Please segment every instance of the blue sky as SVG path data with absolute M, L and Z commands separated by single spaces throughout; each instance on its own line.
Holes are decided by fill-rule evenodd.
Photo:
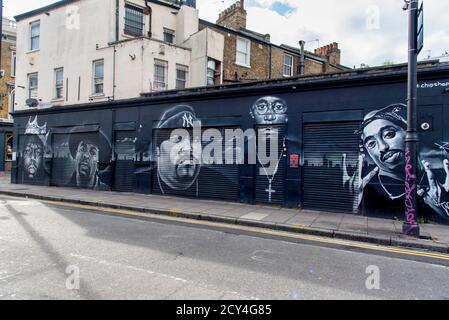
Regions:
M 248 12 L 248 28 L 263 34 L 269 33 L 273 42 L 277 44 L 284 43 L 290 45 L 297 46 L 299 40 L 306 40 L 306 50 L 312 51 L 319 45 L 325 45 L 332 42 L 338 42 L 342 51 L 342 64 L 352 67 L 364 63 L 372 66 L 379 65 L 388 60 L 398 63 L 407 61 L 407 14 L 402 10 L 403 0 L 249 0 L 245 0 L 245 5 Z M 449 24 L 446 19 L 449 11 L 449 1 L 435 0 L 424 0 L 426 9 L 425 14 L 426 27 L 425 46 L 420 56 L 421 59 L 429 55 L 438 56 L 449 50 Z M 55 2 L 55 0 L 4 0 L 4 14 L 9 17 Z M 214 22 L 217 18 L 220 11 L 235 2 L 235 0 L 197 0 L 197 4 L 201 18 Z

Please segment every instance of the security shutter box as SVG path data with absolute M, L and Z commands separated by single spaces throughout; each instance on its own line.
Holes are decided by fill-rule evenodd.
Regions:
M 356 213 L 358 210 L 358 194 L 350 190 L 358 190 L 359 181 L 357 173 L 357 169 L 359 164 L 359 135 L 355 134 L 359 126 L 360 122 L 354 121 L 342 122 L 305 123 L 303 127 L 304 156 L 303 177 L 303 208 L 337 212 L 345 212 Z M 355 175 L 354 184 L 351 189 L 345 182 L 343 166 L 345 157 L 346 173 L 349 178 Z

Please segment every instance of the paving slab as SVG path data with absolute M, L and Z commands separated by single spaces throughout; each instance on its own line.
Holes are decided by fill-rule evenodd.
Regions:
M 267 217 L 270 214 L 266 214 L 257 212 L 251 212 L 249 213 L 244 215 L 239 219 L 246 220 L 253 220 L 260 221 Z
M 289 213 L 281 211 L 277 213 L 273 213 L 264 218 L 263 221 L 275 223 L 285 223 L 296 215 L 296 213 Z
M 342 215 L 326 213 L 322 213 L 311 225 L 311 227 L 318 228 L 327 229 L 338 230 L 343 219 Z

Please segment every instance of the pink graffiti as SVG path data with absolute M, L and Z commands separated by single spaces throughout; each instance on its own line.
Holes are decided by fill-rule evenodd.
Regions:
M 411 171 L 413 167 L 411 160 L 411 152 L 409 148 L 407 148 L 405 153 L 406 161 L 405 172 L 406 170 L 405 187 L 405 196 L 406 216 L 406 220 L 411 227 L 405 232 L 408 234 L 414 229 L 418 227 L 418 224 L 415 218 L 416 209 L 413 202 L 412 193 L 416 187 L 415 185 L 416 175 L 413 175 Z

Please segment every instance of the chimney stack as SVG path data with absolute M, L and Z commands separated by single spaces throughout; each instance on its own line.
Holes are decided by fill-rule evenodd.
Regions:
M 246 28 L 247 17 L 247 13 L 244 7 L 244 0 L 239 0 L 228 8 L 219 14 L 219 17 L 216 23 L 223 26 L 234 29 L 238 31 Z
M 341 51 L 338 47 L 338 43 L 334 42 L 332 43 L 321 47 L 314 50 L 314 53 L 319 56 L 321 56 L 327 59 L 329 63 L 333 65 L 337 65 L 340 64 L 341 56 Z

